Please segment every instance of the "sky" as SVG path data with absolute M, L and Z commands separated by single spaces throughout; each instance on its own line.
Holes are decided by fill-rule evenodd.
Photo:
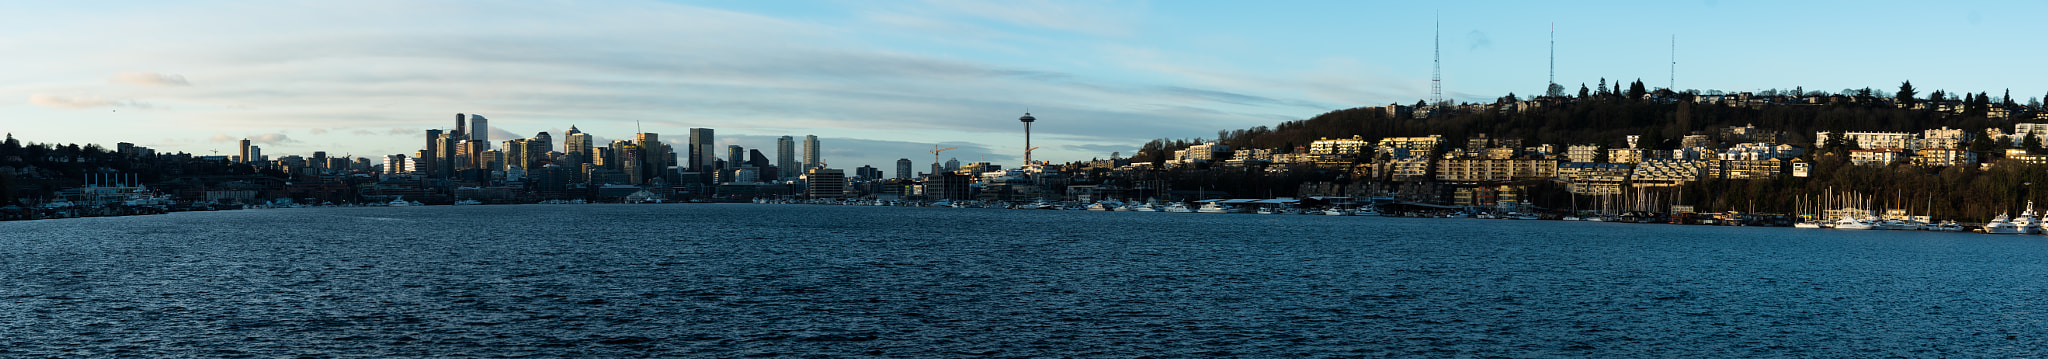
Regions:
M 1214 138 L 1217 131 L 1279 124 L 1345 108 L 1415 102 L 1430 96 L 1433 51 L 1440 51 L 1443 95 L 1449 100 L 1484 103 L 1507 94 L 1541 94 L 1551 75 L 1550 33 L 1555 26 L 1555 77 L 1574 93 L 1581 83 L 1641 79 L 1648 87 L 1734 91 L 1803 88 L 1809 91 L 1868 87 L 1890 91 L 1908 79 L 1922 91 L 2011 93 L 2019 101 L 2048 94 L 2048 48 L 2037 46 L 2048 25 L 2033 18 L 2048 9 L 2044 2 L 1721 1 L 1639 2 L 1111 1 L 953 0 L 853 1 L 133 1 L 11 2 L 0 7 L 0 109 L 0 131 L 37 143 L 133 143 L 166 152 L 231 154 L 245 137 L 274 157 L 325 151 L 332 155 L 379 156 L 420 151 L 426 129 L 451 129 L 456 112 L 488 116 L 492 142 L 548 131 L 558 143 L 571 125 L 596 136 L 600 144 L 655 132 L 680 150 L 690 128 L 713 128 L 719 143 L 772 152 L 777 137 L 816 135 L 831 168 L 871 165 L 891 172 L 898 157 L 928 169 L 933 147 L 958 147 L 942 157 L 1016 166 L 1025 148 L 1021 115 L 1031 112 L 1033 159 L 1064 162 L 1130 155 L 1154 138 Z

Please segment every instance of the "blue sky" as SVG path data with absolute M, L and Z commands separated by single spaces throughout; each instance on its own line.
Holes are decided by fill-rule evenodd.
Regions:
M 1498 2 L 1224 1 L 1106 2 L 915 0 L 911 1 L 643 1 L 55 2 L 12 4 L 0 13 L 0 50 L 10 55 L 0 77 L 0 129 L 34 142 L 111 144 L 124 141 L 168 151 L 231 153 L 234 139 L 252 138 L 271 155 L 329 153 L 378 156 L 419 150 L 422 129 L 452 127 L 452 113 L 479 113 L 491 117 L 495 140 L 578 127 L 605 140 L 630 138 L 636 127 L 679 142 L 691 127 L 715 128 L 722 144 L 768 149 L 779 135 L 819 135 L 834 168 L 871 164 L 891 170 L 897 157 L 928 165 L 932 145 L 961 146 L 945 157 L 1015 164 L 1024 143 L 1016 117 L 1028 108 L 1034 115 L 1034 157 L 1059 162 L 1130 154 L 1148 138 L 1213 137 L 1217 130 L 1276 124 L 1342 108 L 1414 102 L 1428 96 L 1434 22 L 1440 18 L 1445 95 L 1461 102 L 1540 93 L 1546 82 L 1550 26 L 1557 26 L 1557 80 L 1573 90 L 1604 77 L 1664 87 L 1671 70 L 1672 38 L 1677 36 L 1677 88 L 1737 91 L 1800 87 L 1810 91 L 1868 87 L 1890 90 L 1910 79 L 1921 89 L 2015 94 L 2022 102 L 2048 91 L 2040 39 L 2048 28 L 2031 19 L 2048 7 L 2039 2 Z

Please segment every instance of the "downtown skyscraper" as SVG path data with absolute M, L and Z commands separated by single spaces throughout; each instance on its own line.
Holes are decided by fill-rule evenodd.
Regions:
M 688 158 L 686 171 L 705 172 L 711 172 L 716 169 L 710 168 L 715 162 L 717 155 L 714 147 L 714 130 L 709 128 L 690 128 L 688 141 L 686 148 Z
M 815 135 L 807 135 L 804 140 L 803 147 L 803 168 L 822 167 L 822 161 L 821 152 L 818 139 Z
M 775 167 L 779 169 L 779 176 L 785 179 L 799 176 L 802 171 L 797 167 L 795 145 L 795 138 L 786 135 L 780 137 L 777 142 Z

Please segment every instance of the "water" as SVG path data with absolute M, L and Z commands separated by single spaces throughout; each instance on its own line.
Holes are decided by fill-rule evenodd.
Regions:
M 2048 343 L 2048 237 L 1532 221 L 721 204 L 717 205 L 560 205 L 294 209 L 0 223 L 0 356 L 406 357 L 519 356 L 1131 357 L 1148 356 L 1698 357 L 1773 356 L 2040 357 Z

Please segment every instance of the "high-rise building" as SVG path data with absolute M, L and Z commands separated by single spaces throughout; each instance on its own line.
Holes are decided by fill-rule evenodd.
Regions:
M 240 157 L 242 159 L 242 163 L 250 163 L 254 162 L 253 158 L 250 153 L 251 143 L 249 139 L 245 138 L 239 141 Z
M 482 141 L 483 147 L 480 149 L 488 149 L 488 130 L 487 119 L 481 115 L 469 114 L 469 129 L 467 134 L 468 140 L 473 140 Z
M 527 147 L 528 139 L 510 139 L 502 142 L 501 148 L 505 157 L 500 159 L 503 167 L 499 170 L 508 170 L 513 167 L 525 168 L 526 164 Z
M 252 146 L 246 146 L 246 152 L 243 154 L 245 162 L 259 165 L 259 168 L 266 161 L 261 151 L 260 146 Z
M 642 147 L 630 140 L 617 140 L 609 147 L 613 156 L 610 160 L 616 160 L 618 170 L 625 174 L 629 184 L 640 184 L 646 180 L 643 161 L 645 157 Z
M 803 177 L 805 184 L 805 195 L 811 198 L 839 198 L 844 196 L 846 185 L 846 178 L 843 170 L 815 167 L 807 170 Z
M 855 169 L 856 178 L 871 180 L 879 179 L 882 175 L 882 171 L 877 168 L 870 166 L 864 165 Z
M 784 178 L 796 177 L 802 173 L 797 166 L 795 146 L 795 141 L 793 137 L 784 135 L 778 139 L 776 153 L 776 162 L 775 166 L 780 170 L 780 176 Z
M 456 126 L 454 130 L 451 134 L 457 137 L 458 140 L 467 139 L 468 137 L 468 133 L 466 129 L 466 124 L 465 115 L 459 112 L 456 116 Z
M 727 156 L 726 161 L 728 168 L 736 168 L 746 166 L 745 162 L 746 158 L 742 157 L 745 153 L 743 147 L 736 145 L 729 145 L 727 148 Z
M 663 178 L 667 168 L 667 147 L 662 145 L 658 138 L 658 134 L 652 133 L 637 133 L 635 140 L 638 154 L 636 159 L 639 163 L 640 180 L 637 184 L 643 184 L 657 178 Z M 708 128 L 705 136 L 709 137 Z
M 441 152 L 440 148 L 441 138 L 443 135 L 443 131 L 438 129 L 430 129 L 425 131 L 426 143 L 424 148 L 419 156 L 415 156 L 415 161 L 419 162 L 419 170 L 430 177 L 440 177 L 436 166 L 438 157 Z
M 455 176 L 458 168 L 454 166 L 454 161 L 457 156 L 458 151 L 457 144 L 460 142 L 454 134 L 450 133 L 441 134 L 436 145 L 438 150 L 434 159 L 434 166 L 437 178 L 447 178 Z
M 554 150 L 552 146 L 553 141 L 551 135 L 548 133 L 543 131 L 536 134 L 529 142 L 529 147 L 537 148 L 539 153 L 545 154 Z
M 572 162 L 577 164 L 586 163 L 593 163 L 595 159 L 592 153 L 592 148 L 593 144 L 590 135 L 582 132 L 572 125 L 565 135 L 563 151 Z
M 716 169 L 710 167 L 713 163 L 716 156 L 713 146 L 714 138 L 714 130 L 707 128 L 690 128 L 688 141 L 686 145 L 686 171 L 711 172 Z
M 804 140 L 803 147 L 803 165 L 805 168 L 822 167 L 822 160 L 820 151 L 818 138 L 814 135 L 807 135 Z
M 906 158 L 901 158 L 896 163 L 896 174 L 894 178 L 899 179 L 906 179 L 910 178 L 912 170 L 912 161 Z

